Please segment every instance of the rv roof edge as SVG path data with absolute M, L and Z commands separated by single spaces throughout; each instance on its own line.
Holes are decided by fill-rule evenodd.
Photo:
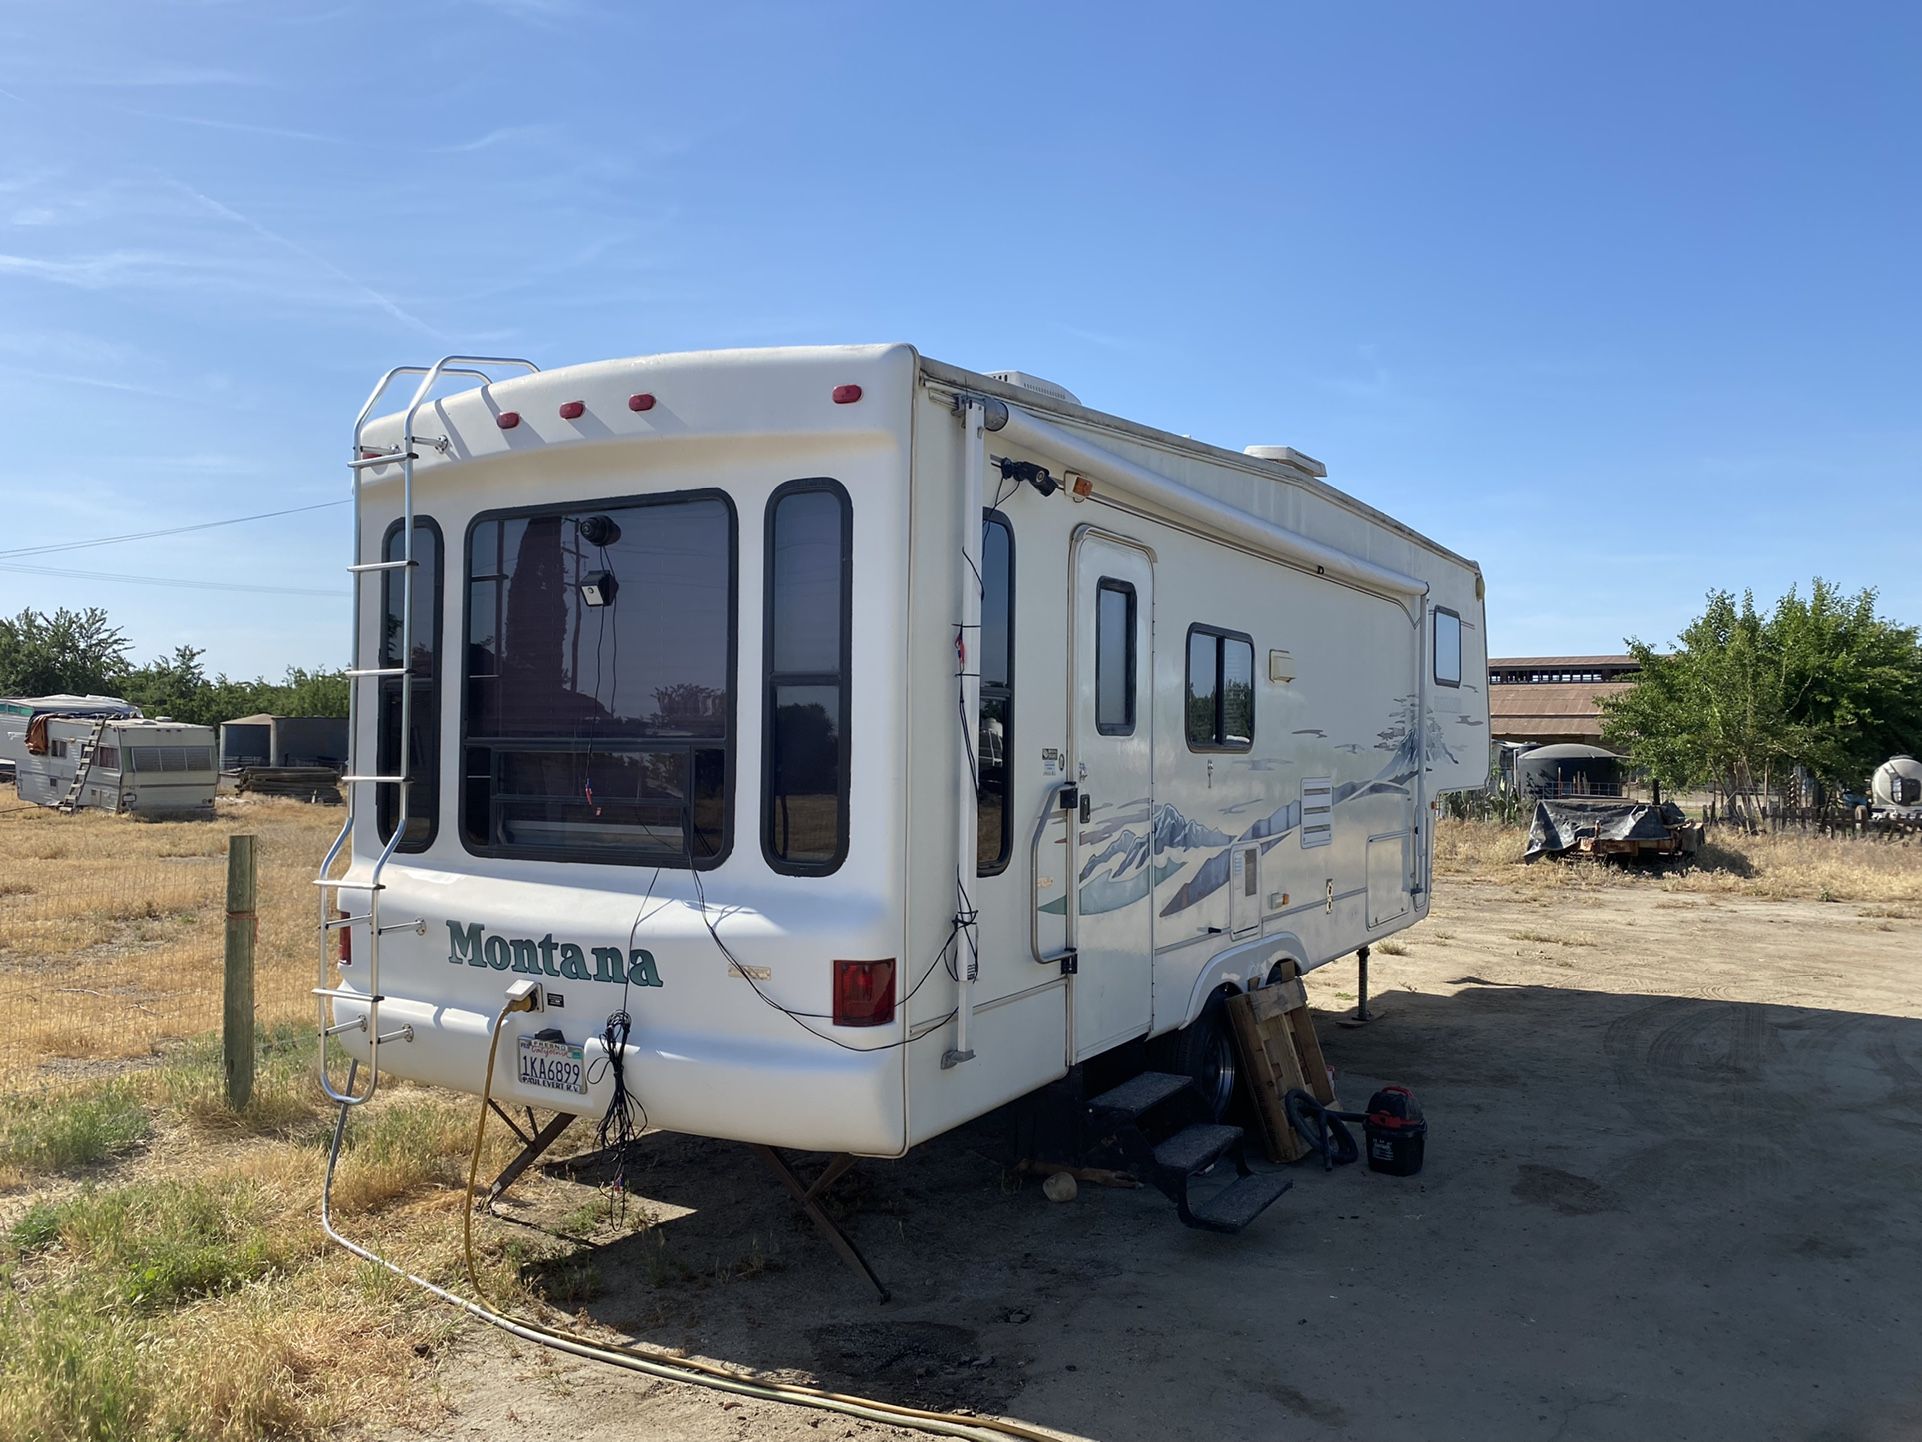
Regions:
M 1078 403 L 1070 404 L 916 352 L 926 382 L 949 392 L 986 394 L 1061 421 L 1088 424 L 1152 446 L 1166 448 L 1251 475 L 1275 480 L 1277 466 L 1287 472 L 1287 482 L 1335 503 L 1359 517 L 1403 537 L 1442 558 L 1479 572 L 1478 563 L 1308 470 L 1283 460 L 1265 459 L 1188 436 L 1184 436 Z
M 1019 406 L 1009 406 L 1009 418 L 1000 435 L 1021 440 L 1038 451 L 1091 473 L 1093 478 L 1204 524 L 1222 537 L 1244 543 L 1250 542 L 1277 559 L 1372 590 L 1413 598 L 1427 595 L 1429 583 L 1319 542 L 1206 495 L 1026 412 Z

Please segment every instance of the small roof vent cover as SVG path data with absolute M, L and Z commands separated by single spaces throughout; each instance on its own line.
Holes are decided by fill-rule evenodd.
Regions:
M 1058 384 L 1019 370 L 1008 370 L 987 373 L 989 379 L 1029 390 L 1077 406 L 1081 405 L 1079 398 L 1066 388 Z
M 1327 474 L 1326 467 L 1319 461 L 1286 445 L 1252 445 L 1244 448 L 1244 454 L 1255 458 L 1283 463 L 1318 478 L 1325 478 Z

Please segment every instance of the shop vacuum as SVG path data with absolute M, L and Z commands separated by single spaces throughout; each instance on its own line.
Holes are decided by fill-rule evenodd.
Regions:
M 1324 1170 L 1357 1161 L 1361 1153 L 1347 1123 L 1361 1123 L 1370 1170 L 1394 1176 L 1410 1176 L 1419 1173 L 1423 1165 L 1427 1125 L 1419 1103 L 1407 1087 L 1391 1084 L 1373 1094 L 1364 1113 L 1332 1111 L 1303 1089 L 1292 1089 L 1284 1097 L 1288 1120 L 1307 1145 L 1323 1158 Z

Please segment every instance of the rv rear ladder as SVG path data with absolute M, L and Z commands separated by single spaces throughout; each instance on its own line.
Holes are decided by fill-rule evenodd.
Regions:
M 415 418 L 440 380 L 456 375 L 490 384 L 492 368 L 513 367 L 534 373 L 539 367 L 519 358 L 448 356 L 430 366 L 395 366 L 380 379 L 355 419 L 349 462 L 353 503 L 352 626 L 349 668 L 348 765 L 342 779 L 346 804 L 343 823 L 314 881 L 319 893 L 317 1004 L 320 1045 L 318 1068 L 320 1086 L 329 1099 L 344 1106 L 370 1101 L 378 1086 L 380 1045 L 414 1040 L 411 1024 L 382 1032 L 379 1011 L 386 998 L 380 987 L 381 937 L 392 930 L 424 930 L 424 920 L 381 923 L 382 872 L 408 833 L 413 764 L 414 612 L 415 568 L 414 445 L 423 444 L 443 455 L 451 448 L 447 438 L 414 435 Z M 364 471 L 395 464 L 400 472 L 399 556 L 364 560 Z M 393 789 L 392 824 L 367 874 L 351 879 L 332 875 L 336 862 L 352 843 L 362 787 Z M 397 754 L 390 769 L 382 769 L 379 744 L 371 771 L 357 765 L 362 745 L 362 687 L 369 683 L 394 688 Z M 363 432 L 375 408 L 396 378 L 419 376 L 401 425 L 402 444 L 390 450 L 372 450 L 363 444 Z M 385 611 L 368 626 L 362 615 L 363 577 L 403 572 L 407 580 L 398 587 L 397 664 L 390 664 Z M 331 934 L 365 924 L 364 987 L 331 983 Z M 365 1085 L 356 1091 L 353 1072 L 336 1088 L 328 1069 L 328 1038 L 354 1031 L 365 1032 L 367 1052 Z M 333 914 L 345 892 L 366 895 L 364 914 Z M 378 659 L 374 665 L 363 660 L 363 636 L 372 636 Z M 364 1008 L 361 1013 L 336 1021 L 334 1007 L 344 1004 Z M 380 689 L 374 692 L 375 737 L 386 733 L 379 723 Z M 384 819 L 376 803 L 376 826 Z
M 105 717 L 96 720 L 77 757 L 75 772 L 67 792 L 55 809 L 61 813 L 70 814 L 77 809 L 80 796 L 91 770 L 96 749 L 107 722 Z

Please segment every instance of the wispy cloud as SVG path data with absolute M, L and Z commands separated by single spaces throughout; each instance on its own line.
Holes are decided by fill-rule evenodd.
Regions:
M 258 87 L 266 83 L 263 77 L 230 69 L 160 61 L 148 61 L 113 67 L 63 66 L 49 67 L 43 74 L 57 79 L 59 85 L 94 88 L 159 88 Z M 7 77 L 11 85 L 33 85 L 41 82 L 42 75 L 15 75 Z
M 542 124 L 531 124 L 498 127 L 468 141 L 433 147 L 434 154 L 467 154 L 550 137 L 553 133 L 552 127 Z
M 39 368 L 0 363 L 0 374 L 10 374 L 32 381 L 64 387 L 80 387 L 175 401 L 191 399 L 186 395 L 116 376 L 82 373 L 53 372 Z
M 56 258 L 0 253 L 0 275 L 15 275 L 92 290 L 108 289 L 119 285 L 160 279 L 169 273 L 186 273 L 198 269 L 189 259 L 157 252 L 122 250 L 86 256 Z
M 522 22 L 550 28 L 585 13 L 585 7 L 576 0 L 465 0 L 470 4 Z
M 433 326 L 405 309 L 385 294 L 353 276 L 329 259 L 224 203 L 167 176 L 166 182 L 218 215 L 317 267 L 396 320 L 434 339 L 445 342 L 448 338 Z
M 88 370 L 126 367 L 134 362 L 133 354 L 127 346 L 96 336 L 67 330 L 14 328 L 0 330 L 0 354 L 36 366 L 51 365 Z
M 354 143 L 345 137 L 298 129 L 208 117 L 161 113 L 124 107 L 111 107 L 118 113 L 141 119 L 235 133 L 336 145 Z
M 1139 338 L 1084 327 L 1058 321 L 1053 324 L 1062 333 L 1085 344 L 1133 355 L 1147 354 L 1155 348 L 1151 343 Z

